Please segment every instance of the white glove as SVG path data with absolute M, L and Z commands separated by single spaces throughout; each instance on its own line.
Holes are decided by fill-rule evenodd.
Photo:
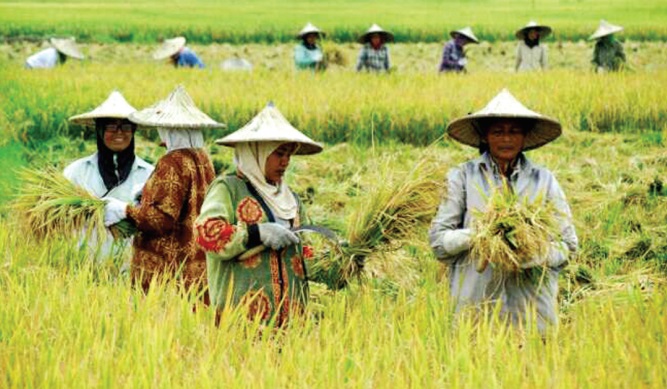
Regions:
M 463 67 L 466 66 L 467 62 L 467 59 L 466 58 L 462 58 L 458 60 L 458 65 Z
M 277 250 L 287 246 L 299 243 L 299 239 L 296 234 L 285 227 L 277 223 L 262 223 L 258 225 L 259 235 L 260 239 L 264 245 L 274 250 Z
M 117 223 L 126 218 L 126 210 L 128 205 L 127 203 L 111 197 L 104 198 L 102 199 L 106 202 L 104 210 L 104 223 L 106 227 L 108 227 Z

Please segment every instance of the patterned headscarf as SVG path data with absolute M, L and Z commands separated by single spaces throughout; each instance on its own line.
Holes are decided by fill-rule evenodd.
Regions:
M 235 144 L 235 163 L 238 169 L 250 182 L 277 217 L 287 220 L 295 219 L 298 211 L 298 205 L 294 196 L 283 179 L 280 184 L 276 185 L 268 183 L 265 177 L 265 167 L 267 158 L 279 147 L 286 142 L 282 141 L 269 141 L 265 142 L 246 142 Z

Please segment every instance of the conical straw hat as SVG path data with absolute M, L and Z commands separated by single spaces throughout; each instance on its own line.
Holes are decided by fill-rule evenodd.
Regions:
M 523 150 L 529 150 L 537 148 L 546 144 L 558 138 L 562 132 L 561 125 L 557 120 L 547 117 L 528 109 L 519 102 L 507 89 L 503 89 L 500 93 L 491 100 L 482 110 L 455 120 L 448 125 L 447 131 L 450 136 L 461 143 L 477 148 L 481 145 L 482 138 L 478 128 L 478 120 L 485 118 L 528 119 L 532 119 L 536 121 L 535 126 L 529 130 L 525 137 Z
M 304 28 L 297 34 L 297 38 L 302 38 L 306 35 L 311 33 L 315 33 L 320 35 L 320 37 L 325 37 L 326 35 L 324 32 L 312 24 L 312 23 L 308 22 Z
M 186 41 L 186 38 L 180 36 L 170 39 L 165 39 L 162 44 L 153 54 L 153 59 L 160 60 L 168 58 L 179 52 L 185 45 Z
M 472 31 L 471 27 L 468 26 L 458 30 L 454 30 L 450 31 L 450 35 L 453 39 L 454 38 L 456 34 L 460 34 L 464 36 L 474 43 L 479 43 L 479 41 Z
M 324 147 L 308 137 L 292 126 L 272 103 L 270 103 L 247 124 L 243 127 L 235 132 L 215 141 L 216 144 L 233 147 L 238 143 L 276 141 L 283 141 L 287 143 L 295 142 L 301 144 L 295 154 L 306 155 L 320 153 Z
M 148 108 L 130 114 L 129 120 L 143 127 L 149 127 L 181 129 L 194 129 L 217 128 L 225 127 L 224 124 L 216 122 L 197 108 L 191 98 L 180 84 L 167 98 L 161 101 Z
M 104 118 L 110 118 L 127 119 L 130 114 L 137 110 L 127 102 L 120 92 L 114 90 L 103 103 L 91 111 L 70 117 L 68 121 L 80 125 L 95 126 L 95 119 Z
M 358 43 L 365 43 L 369 41 L 371 35 L 377 33 L 383 36 L 384 42 L 394 42 L 394 35 L 390 32 L 386 31 L 376 24 L 373 24 L 365 33 L 358 38 Z
M 516 31 L 515 35 L 517 38 L 522 40 L 525 39 L 526 33 L 531 29 L 537 29 L 539 32 L 539 39 L 543 39 L 550 35 L 552 31 L 551 27 L 544 25 L 538 25 L 535 21 L 531 21 L 522 28 Z
M 84 59 L 84 55 L 80 52 L 77 46 L 74 38 L 50 38 L 50 42 L 53 47 L 58 51 L 67 56 L 80 60 Z
M 589 38 L 589 40 L 593 40 L 622 31 L 623 27 L 611 24 L 604 20 L 601 20 L 598 28 Z

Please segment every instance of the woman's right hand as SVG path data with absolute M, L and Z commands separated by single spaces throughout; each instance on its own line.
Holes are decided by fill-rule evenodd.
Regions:
M 277 223 L 262 223 L 258 225 L 260 241 L 266 246 L 274 250 L 278 250 L 284 247 L 299 243 L 299 239 L 296 234 L 285 227 Z

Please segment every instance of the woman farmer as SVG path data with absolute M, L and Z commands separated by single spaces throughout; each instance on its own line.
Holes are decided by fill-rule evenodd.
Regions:
M 307 24 L 296 37 L 302 41 L 295 47 L 294 54 L 294 59 L 296 67 L 300 70 L 304 69 L 323 70 L 326 68 L 323 53 L 321 48 L 317 43 L 318 39 L 324 37 L 325 33 L 310 23 Z
M 370 71 L 379 72 L 383 71 L 388 72 L 391 66 L 390 61 L 389 50 L 385 43 L 394 41 L 394 34 L 384 30 L 375 23 L 357 40 L 364 45 L 360 51 L 356 66 L 357 71 L 365 70 Z
M 153 173 L 146 184 L 139 204 L 135 206 L 113 199 L 109 200 L 105 209 L 105 223 L 110 226 L 126 218 L 135 225 L 138 231 L 133 243 L 134 252 L 131 264 L 131 275 L 134 285 L 140 285 L 146 292 L 154 277 L 178 277 L 186 288 L 202 293 L 205 289 L 205 255 L 195 244 L 193 231 L 194 221 L 199 212 L 208 186 L 215 176 L 212 164 L 204 148 L 202 129 L 223 127 L 198 109 L 183 88 L 179 86 L 164 100 L 149 108 L 131 114 L 129 119 L 140 126 L 157 128 L 161 141 L 166 144 L 167 153 L 158 160 Z M 207 294 L 202 297 L 208 303 Z
M 208 271 L 209 290 L 212 303 L 220 310 L 224 309 L 230 295 L 232 304 L 247 304 L 249 317 L 265 321 L 275 318 L 276 325 L 280 326 L 286 323 L 291 314 L 302 312 L 307 301 L 308 291 L 303 251 L 298 236 L 291 230 L 301 225 L 305 218 L 304 207 L 295 193 L 291 191 L 284 179 L 292 155 L 307 155 L 319 153 L 323 147 L 295 129 L 273 105 L 271 103 L 244 127 L 215 142 L 235 149 L 236 174 L 217 178 L 210 187 L 196 223 L 197 243 L 206 252 Z
M 547 48 L 544 44 L 540 44 L 540 40 L 551 34 L 552 30 L 549 26 L 539 25 L 535 21 L 530 21 L 527 25 L 517 31 L 515 35 L 519 40 L 516 53 L 516 63 L 515 70 L 518 72 L 536 70 L 543 70 L 547 68 L 548 63 L 547 52 Z
M 429 234 L 431 246 L 437 258 L 450 267 L 450 292 L 458 312 L 469 306 L 480 308 L 486 304 L 499 304 L 501 315 L 516 325 L 523 326 L 532 311 L 536 309 L 537 327 L 543 333 L 548 325 L 557 323 L 557 278 L 560 270 L 577 247 L 577 237 L 572 223 L 570 210 L 560 186 L 550 171 L 533 163 L 524 155 L 525 151 L 538 148 L 557 138 L 561 133 L 561 125 L 556 121 L 527 109 L 507 91 L 503 90 L 480 111 L 455 120 L 448 125 L 448 134 L 457 141 L 480 150 L 481 156 L 452 169 L 448 174 L 448 190 L 433 221 Z M 522 265 L 522 270 L 536 266 L 547 267 L 544 282 L 532 284 L 518 277 L 506 276 L 498 267 L 488 266 L 479 273 L 476 267 L 477 258 L 471 258 L 472 217 L 474 210 L 483 211 L 493 188 L 508 185 L 519 197 L 532 201 L 539 199 L 552 203 L 556 209 L 561 233 L 559 240 L 548 243 L 550 248 L 547 256 L 531 259 Z
M 120 92 L 114 90 L 104 102 L 92 111 L 71 117 L 69 121 L 75 124 L 94 127 L 96 136 L 97 151 L 91 155 L 77 160 L 68 165 L 63 173 L 68 180 L 99 198 L 112 198 L 125 202 L 133 202 L 136 194 L 140 193 L 145 183 L 153 170 L 153 166 L 136 155 L 134 137 L 136 125 L 127 119 L 130 114 L 136 111 L 124 98 Z M 102 242 L 91 241 L 91 246 L 95 251 L 98 259 L 106 258 L 113 251 L 112 246 L 113 238 L 109 232 Z M 121 253 L 129 242 L 124 241 L 116 247 Z
M 84 58 L 83 54 L 79 51 L 74 38 L 50 38 L 51 47 L 45 49 L 27 58 L 25 65 L 25 69 L 49 68 L 53 68 L 60 64 L 64 64 L 69 56 L 70 57 L 81 60 Z
M 479 44 L 479 41 L 472 31 L 471 27 L 466 27 L 459 30 L 450 31 L 451 40 L 446 43 L 443 50 L 442 60 L 439 69 L 440 72 L 466 72 L 467 59 L 464 50 L 464 46 L 471 43 Z
M 163 60 L 169 58 L 171 63 L 176 67 L 204 68 L 205 66 L 201 59 L 191 50 L 185 46 L 186 38 L 182 37 L 176 37 L 171 39 L 165 39 L 162 45 L 153 54 L 153 58 L 156 60 Z
M 593 58 L 592 62 L 595 67 L 597 72 L 612 71 L 617 71 L 622 69 L 627 61 L 624 53 L 622 44 L 614 38 L 614 34 L 623 30 L 623 27 L 610 24 L 602 19 L 598 28 L 588 40 L 597 40 L 594 50 Z

